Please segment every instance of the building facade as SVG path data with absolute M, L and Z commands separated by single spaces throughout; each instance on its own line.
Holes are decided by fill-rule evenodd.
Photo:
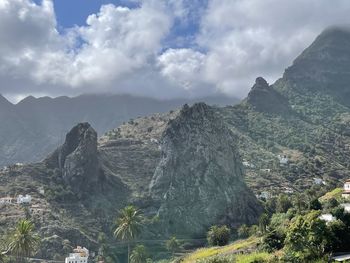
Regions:
M 87 263 L 88 261 L 89 254 L 89 250 L 84 247 L 82 247 L 78 246 L 77 248 L 72 251 L 74 252 L 69 254 L 69 255 L 70 256 L 65 259 L 65 263 Z

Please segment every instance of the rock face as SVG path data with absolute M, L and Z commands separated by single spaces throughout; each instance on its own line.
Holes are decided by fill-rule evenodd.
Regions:
M 288 100 L 271 86 L 267 82 L 264 78 L 258 77 L 254 85 L 248 95 L 247 100 L 248 104 L 258 111 L 272 113 L 289 113 Z
M 215 113 L 212 108 L 200 102 L 192 107 L 184 106 L 178 117 L 171 121 L 164 133 L 162 145 L 162 158 L 155 172 L 150 185 L 150 193 L 152 197 L 159 205 L 159 216 L 166 230 L 170 233 L 193 235 L 204 233 L 210 225 L 220 222 L 232 225 L 244 222 L 249 223 L 255 222 L 260 212 L 260 207 L 253 194 L 249 191 L 244 182 L 241 161 L 235 146 L 235 139 L 229 130 Z
M 301 55 L 296 58 L 292 66 L 287 69 L 286 70 L 283 78 L 286 79 L 302 90 L 320 91 L 337 98 L 341 102 L 347 106 L 349 106 L 350 90 L 349 81 L 350 83 L 350 73 L 349 69 L 350 65 L 350 28 L 334 27 L 324 30 L 316 39 Z
M 94 185 L 98 180 L 100 170 L 97 155 L 97 132 L 87 123 L 80 123 L 71 130 L 66 136 L 65 143 L 54 152 L 45 162 L 52 168 L 57 168 L 61 171 L 64 181 L 76 192 L 83 192 L 89 189 L 89 186 Z

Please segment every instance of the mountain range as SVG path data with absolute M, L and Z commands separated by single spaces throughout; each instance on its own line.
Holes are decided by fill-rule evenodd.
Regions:
M 172 236 L 200 238 L 212 224 L 226 224 L 234 229 L 244 223 L 251 224 L 256 223 L 262 211 L 261 203 L 269 196 L 316 191 L 323 187 L 331 189 L 349 176 L 350 134 L 350 70 L 350 32 L 343 28 L 332 28 L 326 30 L 297 58 L 280 79 L 270 86 L 263 77 L 258 77 L 246 99 L 236 105 L 223 107 L 209 106 L 204 103 L 183 106 L 170 111 L 132 119 L 98 137 L 93 125 L 85 122 L 75 126 L 67 133 L 64 143 L 40 162 L 24 165 L 11 166 L 0 173 L 0 192 L 13 196 L 17 194 L 32 194 L 34 207 L 29 215 L 37 225 L 44 241 L 40 252 L 42 256 L 52 257 L 55 253 L 64 251 L 64 244 L 86 244 L 94 250 L 99 247 L 98 236 L 102 231 L 112 240 L 111 229 L 118 210 L 128 204 L 133 204 L 142 209 L 149 220 L 141 238 L 158 239 Z M 24 216 L 26 211 L 20 206 L 0 208 L 0 225 L 11 226 L 16 218 Z M 288 160 L 281 163 L 280 156 Z M 321 185 L 314 179 L 321 179 Z
M 61 97 L 53 98 L 47 97 L 35 98 L 32 96 L 27 97 L 16 104 L 12 104 L 0 95 L 0 166 L 17 163 L 38 161 L 42 159 L 51 152 L 63 142 L 65 134 L 75 125 L 80 122 L 89 122 L 99 134 L 103 133 L 118 126 L 129 119 L 147 115 L 159 112 L 165 112 L 179 107 L 185 103 L 193 104 L 194 102 L 203 101 L 212 105 L 230 105 L 238 102 L 237 99 L 221 95 L 196 99 L 184 99 L 160 100 L 143 97 L 137 97 L 129 95 L 109 95 L 83 95 L 76 97 Z

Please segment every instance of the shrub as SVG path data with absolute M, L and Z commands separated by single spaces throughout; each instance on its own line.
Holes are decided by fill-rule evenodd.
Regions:
M 209 244 L 213 246 L 222 246 L 227 245 L 230 237 L 230 230 L 227 226 L 223 225 L 225 226 L 212 226 L 208 232 L 207 235 L 207 239 Z
M 248 226 L 245 224 L 243 224 L 238 230 L 238 236 L 241 238 L 245 238 L 249 237 L 249 230 L 250 230 Z

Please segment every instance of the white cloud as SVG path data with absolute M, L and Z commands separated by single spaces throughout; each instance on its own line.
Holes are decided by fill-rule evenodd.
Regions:
M 128 92 L 121 87 L 117 87 L 119 82 L 125 82 L 124 77 L 128 76 L 132 82 L 139 76 L 130 76 L 131 73 L 143 74 L 140 69 L 147 71 L 152 70 L 155 58 L 162 48 L 161 41 L 168 33 L 173 19 L 167 13 L 164 7 L 151 1 L 144 2 L 140 8 L 131 9 L 124 7 L 117 7 L 111 4 L 102 6 L 99 13 L 90 15 L 87 19 L 87 26 L 73 28 L 67 30 L 66 34 L 60 36 L 56 29 L 56 21 L 51 2 L 47 0 L 40 6 L 35 4 L 28 0 L 0 0 L 5 1 L 0 10 L 0 25 L 4 25 L 0 30 L 0 37 L 6 40 L 4 44 L 0 45 L 0 56 L 4 63 L 0 70 L 1 78 L 10 77 L 9 84 L 15 79 L 25 82 L 28 80 L 32 81 L 32 88 L 36 85 L 54 89 L 77 89 L 82 92 L 97 89 L 94 91 L 107 91 L 114 87 L 115 91 Z M 138 93 L 143 93 L 147 92 L 145 88 Z M 25 34 L 18 35 L 22 31 L 28 32 Z M 9 14 L 6 18 L 1 14 Z
M 0 92 L 10 94 L 46 93 L 51 95 L 106 91 L 140 94 L 158 97 L 185 96 L 202 96 L 219 91 L 242 97 L 247 93 L 255 78 L 261 74 L 272 83 L 302 50 L 327 26 L 348 23 L 350 4 L 348 0 L 265 0 L 208 0 L 208 5 L 204 4 L 207 0 L 168 0 L 164 1 L 148 0 L 133 0 L 139 2 L 139 7 L 131 9 L 110 4 L 102 6 L 98 14 L 91 14 L 87 19 L 87 25 L 68 29 L 63 33 L 58 32 L 54 9 L 51 0 L 44 0 L 40 6 L 29 0 L 0 0 L 0 79 L 2 83 Z M 176 43 L 169 43 L 167 37 L 178 31 L 173 25 L 182 27 L 180 32 L 196 21 L 200 24 L 200 30 L 192 36 L 190 45 L 184 48 L 176 48 Z M 189 39 L 180 35 L 174 41 L 184 42 Z

